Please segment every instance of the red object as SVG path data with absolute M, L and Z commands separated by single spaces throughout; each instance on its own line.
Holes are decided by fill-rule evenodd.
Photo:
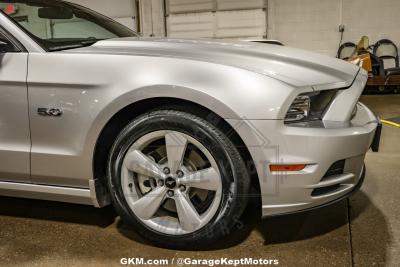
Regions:
M 5 7 L 4 11 L 7 15 L 11 15 L 15 13 L 16 13 L 16 9 L 14 5 L 13 4 L 9 4 Z

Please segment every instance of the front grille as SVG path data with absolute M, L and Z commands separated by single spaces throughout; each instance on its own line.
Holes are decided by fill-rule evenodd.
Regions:
M 321 180 L 321 182 L 328 180 L 329 180 L 330 177 L 337 175 L 343 174 L 344 172 L 345 160 L 342 160 L 335 162 L 328 170 Z
M 341 160 L 336 162 L 328 169 L 326 173 L 321 180 L 321 182 L 327 181 L 334 176 L 344 174 L 344 172 L 345 160 Z M 328 186 L 314 189 L 311 194 L 312 197 L 316 197 L 328 194 L 333 192 L 341 188 L 341 184 L 335 184 Z
M 316 197 L 328 194 L 337 190 L 342 186 L 339 184 L 335 185 L 334 185 L 326 187 L 314 189 L 311 194 L 312 197 Z

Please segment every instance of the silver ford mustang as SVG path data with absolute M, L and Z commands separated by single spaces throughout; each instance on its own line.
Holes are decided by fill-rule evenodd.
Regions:
M 178 248 L 205 246 L 228 234 L 238 222 L 249 200 L 258 204 L 264 217 L 291 213 L 326 205 L 347 197 L 360 187 L 365 174 L 364 158 L 369 148 L 378 149 L 380 136 L 380 122 L 369 109 L 358 101 L 367 81 L 367 73 L 356 66 L 331 58 L 305 51 L 274 45 L 225 41 L 140 38 L 136 33 L 106 17 L 78 5 L 52 0 L 0 0 L 0 190 L 0 195 L 78 203 L 102 207 L 112 204 L 123 220 L 144 237 L 157 245 Z

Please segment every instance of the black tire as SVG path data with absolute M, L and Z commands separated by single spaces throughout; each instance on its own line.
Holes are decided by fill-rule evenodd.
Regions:
M 108 184 L 113 204 L 117 212 L 125 222 L 132 226 L 141 236 L 158 246 L 179 249 L 205 248 L 216 241 L 229 234 L 233 227 L 237 224 L 247 204 L 247 197 L 250 181 L 245 162 L 234 145 L 222 131 L 204 119 L 186 112 L 170 110 L 159 110 L 147 113 L 135 119 L 120 133 L 111 149 L 108 164 Z M 218 210 L 212 220 L 204 227 L 193 233 L 182 235 L 169 235 L 155 231 L 141 222 L 130 209 L 125 199 L 121 186 L 120 173 L 123 159 L 127 151 L 136 140 L 149 133 L 160 130 L 170 130 L 182 132 L 194 138 L 207 148 L 217 163 L 222 178 L 222 199 Z

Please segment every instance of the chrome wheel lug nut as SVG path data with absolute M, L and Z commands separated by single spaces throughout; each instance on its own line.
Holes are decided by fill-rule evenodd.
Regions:
M 179 188 L 182 192 L 186 191 L 186 186 L 184 185 L 180 185 Z
M 168 193 L 167 193 L 169 197 L 173 197 L 174 196 L 174 192 L 171 190 L 169 190 Z
M 163 173 L 167 175 L 170 174 L 170 169 L 167 167 L 166 167 L 163 169 Z
M 177 175 L 180 179 L 181 178 L 185 175 L 184 174 L 180 169 L 178 172 L 177 170 Z
M 163 185 L 164 187 L 164 181 L 160 179 L 159 181 L 158 179 L 158 186 L 162 187 Z

